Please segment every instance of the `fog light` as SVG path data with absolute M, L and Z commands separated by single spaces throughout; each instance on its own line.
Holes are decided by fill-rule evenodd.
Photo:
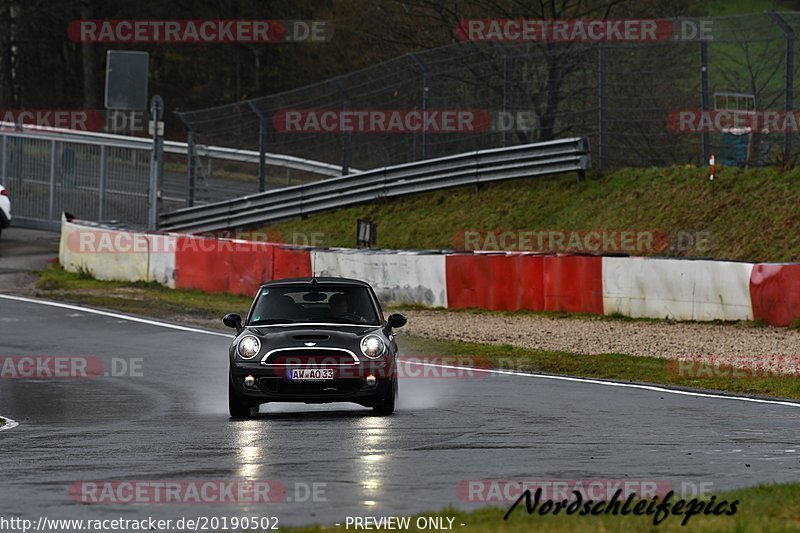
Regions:
M 251 375 L 247 375 L 249 376 L 245 377 L 244 382 L 245 386 L 249 387 L 253 387 L 255 383 L 255 378 Z
M 375 376 L 374 375 L 370 375 L 368 376 L 367 376 L 365 381 L 368 386 L 373 386 L 376 384 L 377 380 Z

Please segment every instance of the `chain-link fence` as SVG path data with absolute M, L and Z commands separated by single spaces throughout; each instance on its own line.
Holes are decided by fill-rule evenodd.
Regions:
M 59 227 L 62 210 L 81 219 L 139 227 L 153 226 L 158 213 L 165 213 L 188 206 L 247 196 L 256 186 L 260 159 L 269 164 L 276 174 L 268 184 L 270 188 L 281 188 L 293 182 L 318 180 L 322 177 L 339 176 L 339 167 L 315 161 L 274 154 L 212 146 L 192 146 L 187 143 L 171 141 L 164 143 L 163 170 L 151 175 L 152 139 L 146 138 L 0 122 L 0 183 L 7 188 L 12 199 L 14 225 L 52 229 Z
M 365 169 L 480 149 L 533 142 L 569 136 L 586 136 L 590 141 L 595 168 L 681 164 L 704 164 L 712 153 L 723 164 L 768 164 L 790 153 L 797 128 L 785 135 L 782 127 L 737 127 L 717 123 L 714 110 L 732 110 L 742 116 L 760 110 L 783 112 L 794 108 L 796 63 L 793 59 L 798 47 L 794 34 L 800 27 L 800 13 L 769 13 L 707 19 L 709 31 L 700 37 L 649 42 L 463 42 L 404 56 L 349 74 L 295 90 L 229 105 L 179 114 L 195 144 L 231 146 L 297 156 L 340 165 L 345 173 L 353 167 Z M 441 132 L 418 131 L 408 132 L 285 131 L 280 120 L 288 110 L 342 111 L 347 110 L 481 110 L 492 119 L 489 127 L 473 131 Z M 262 182 L 274 178 L 271 170 L 261 165 Z M 498 125 L 500 115 L 514 124 Z
M 57 229 L 60 224 L 61 213 L 66 211 L 86 220 L 119 221 L 135 226 L 146 226 L 148 214 L 149 173 L 151 150 L 145 147 L 130 147 L 103 140 L 90 139 L 78 140 L 62 136 L 4 126 L 0 131 L 0 182 L 11 191 L 13 225 L 46 229 Z M 165 198 L 166 207 L 173 209 L 184 205 L 183 199 Z

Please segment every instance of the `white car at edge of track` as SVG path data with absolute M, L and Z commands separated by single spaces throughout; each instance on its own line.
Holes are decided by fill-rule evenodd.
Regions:
M 8 194 L 8 190 L 0 184 L 0 235 L 2 234 L 2 230 L 10 225 L 11 217 L 11 207 L 10 200 Z

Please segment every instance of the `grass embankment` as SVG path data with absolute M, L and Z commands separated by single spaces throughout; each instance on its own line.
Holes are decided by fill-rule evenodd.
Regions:
M 653 516 L 618 516 L 608 515 L 580 517 L 576 515 L 539 516 L 538 514 L 528 515 L 522 502 L 506 522 L 502 519 L 508 509 L 486 508 L 471 512 L 448 509 L 435 513 L 426 513 L 421 516 L 453 517 L 453 531 L 466 531 L 472 533 L 541 531 L 550 533 L 579 531 L 602 532 L 650 531 L 657 532 L 676 532 L 680 531 L 703 532 L 771 532 L 800 530 L 800 484 L 764 485 L 717 495 L 715 502 L 740 500 L 734 516 L 692 516 L 686 526 L 681 526 L 682 516 L 669 516 L 657 526 L 653 525 Z M 281 528 L 294 533 L 317 533 L 333 531 L 349 531 L 343 527 Z M 414 526 L 409 531 L 418 531 Z M 708 501 L 710 497 L 700 499 Z M 415 524 L 415 518 L 410 521 Z
M 681 376 L 664 359 L 617 354 L 586 355 L 519 348 L 508 345 L 492 345 L 428 339 L 404 335 L 400 338 L 408 353 L 429 354 L 448 357 L 450 362 L 463 366 L 477 365 L 486 368 L 496 368 L 614 380 L 663 384 L 683 387 L 711 389 L 737 393 L 800 399 L 800 380 L 796 377 L 766 376 L 762 377 L 750 376 L 746 379 L 731 377 L 700 378 Z M 221 317 L 228 312 L 246 313 L 251 302 L 250 297 L 203 293 L 198 291 L 174 290 L 152 283 L 108 282 L 93 279 L 87 275 L 69 273 L 57 266 L 40 272 L 38 287 L 42 296 L 135 314 L 206 326 L 213 325 L 221 327 Z
M 800 201 L 800 168 L 781 173 L 775 168 L 759 168 L 745 171 L 727 167 L 719 170 L 715 181 L 708 181 L 708 169 L 689 166 L 667 168 L 625 169 L 588 179 L 577 186 L 573 175 L 527 179 L 490 185 L 477 190 L 467 187 L 422 194 L 309 216 L 306 220 L 293 220 L 271 225 L 267 229 L 281 234 L 285 242 L 293 242 L 294 233 L 302 234 L 295 240 L 301 244 L 309 236 L 321 235 L 321 245 L 354 247 L 357 218 L 371 218 L 377 225 L 378 246 L 385 248 L 453 248 L 457 241 L 453 238 L 466 230 L 563 230 L 662 231 L 674 236 L 681 232 L 708 232 L 702 236 L 708 243 L 698 248 L 685 239 L 676 250 L 656 255 L 699 256 L 752 261 L 800 261 L 800 217 L 796 216 L 796 207 Z
M 0 417 L 0 427 L 1 427 L 6 424 L 6 420 L 4 418 Z
M 79 274 L 67 272 L 57 264 L 36 273 L 40 276 L 36 286 L 41 296 L 54 299 L 121 311 L 132 314 L 171 320 L 189 321 L 196 320 L 220 320 L 223 315 L 229 312 L 236 312 L 245 315 L 252 301 L 252 297 L 223 294 L 211 294 L 193 290 L 174 290 L 153 282 L 124 282 L 95 280 L 88 272 Z

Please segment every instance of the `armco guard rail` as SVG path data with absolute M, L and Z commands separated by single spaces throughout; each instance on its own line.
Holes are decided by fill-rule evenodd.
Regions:
M 145 150 L 152 150 L 152 138 L 128 136 L 98 132 L 84 131 L 6 122 L 0 122 L 0 130 L 2 134 L 12 137 L 30 137 L 30 133 L 35 135 L 34 139 L 76 143 Z M 304 159 L 290 155 L 265 153 L 265 164 L 269 166 L 283 167 L 325 176 L 341 176 L 341 166 L 324 162 Z M 250 163 L 259 163 L 259 151 L 213 146 L 199 145 L 195 146 L 198 155 L 216 159 Z M 164 141 L 164 152 L 179 155 L 187 155 L 189 145 L 185 142 L 173 141 Z M 350 172 L 358 172 L 354 168 Z
M 577 172 L 579 177 L 591 166 L 586 138 L 569 138 L 561 140 L 484 150 L 376 169 L 304 185 L 285 188 L 226 201 L 173 211 L 160 217 L 160 229 L 175 230 L 197 233 L 247 227 L 344 207 L 376 200 L 441 189 L 542 175 Z

